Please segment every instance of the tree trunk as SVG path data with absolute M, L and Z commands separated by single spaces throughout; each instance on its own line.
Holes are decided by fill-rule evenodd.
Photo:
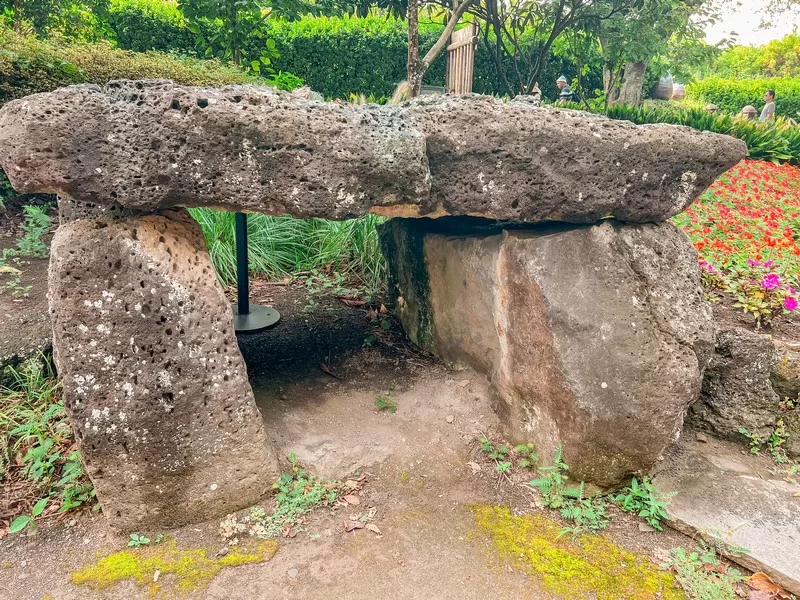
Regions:
M 407 74 L 409 93 L 409 98 L 419 96 L 421 92 L 422 80 L 424 75 L 419 57 L 419 34 L 418 11 L 418 0 L 409 0 L 408 5 L 407 21 L 408 27 L 408 47 Z
M 648 64 L 648 60 L 639 60 L 635 61 L 629 61 L 626 63 L 622 83 L 616 103 L 639 106 L 642 101 L 642 97 L 644 80 Z
M 409 0 L 408 13 L 408 58 L 407 69 L 409 93 L 409 98 L 419 96 L 421 92 L 423 79 L 426 71 L 445 47 L 456 25 L 462 16 L 475 0 L 466 0 L 455 8 L 439 38 L 422 59 L 419 58 L 418 0 Z
M 17 34 L 21 33 L 22 27 L 23 13 L 22 4 L 22 0 L 14 0 L 13 15 L 13 29 Z

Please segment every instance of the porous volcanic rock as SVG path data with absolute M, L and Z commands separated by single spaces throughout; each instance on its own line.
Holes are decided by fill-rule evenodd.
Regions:
M 671 125 L 636 125 L 574 111 L 537 107 L 522 101 L 505 102 L 485 96 L 424 97 L 399 107 L 316 102 L 266 88 L 231 86 L 218 89 L 185 87 L 163 80 L 111 82 L 103 88 L 92 85 L 73 86 L 12 101 L 0 109 L 0 161 L 15 188 L 23 192 L 54 192 L 96 204 L 114 203 L 124 208 L 152 211 L 179 206 L 207 206 L 306 217 L 347 218 L 370 212 L 391 216 L 471 215 L 520 222 L 555 220 L 588 224 L 609 215 L 631 222 L 662 221 L 686 208 L 715 178 L 746 155 L 745 143 L 733 138 Z
M 52 243 L 49 293 L 56 363 L 63 382 L 65 403 L 88 471 L 109 522 L 117 529 L 129 531 L 157 527 L 170 527 L 214 518 L 255 503 L 279 474 L 277 460 L 266 437 L 236 342 L 230 306 L 216 280 L 200 228 L 184 211 L 169 211 L 165 214 L 107 220 L 87 218 L 61 224 Z
M 699 395 L 702 372 L 713 349 L 712 315 L 701 291 L 695 251 L 685 234 L 669 224 L 626 225 L 611 221 L 584 227 L 551 226 L 522 229 L 487 227 L 476 230 L 457 220 L 391 220 L 381 228 L 381 238 L 392 276 L 390 287 L 399 316 L 412 340 L 446 360 L 465 363 L 489 376 L 495 395 L 495 408 L 513 442 L 534 442 L 546 462 L 562 442 L 571 475 L 607 488 L 650 470 L 667 444 L 679 434 L 687 408 Z
M 777 366 L 775 345 L 770 337 L 741 327 L 722 328 L 717 332 L 715 350 L 704 376 L 700 400 L 690 408 L 689 420 L 695 427 L 713 432 L 721 437 L 735 441 L 744 441 L 739 429 L 744 427 L 752 433 L 758 433 L 764 440 L 771 434 L 780 409 L 779 405 L 780 399 L 773 388 L 771 378 L 773 371 Z

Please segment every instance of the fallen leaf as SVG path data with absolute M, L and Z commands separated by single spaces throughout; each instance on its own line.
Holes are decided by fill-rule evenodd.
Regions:
M 388 310 L 384 304 L 381 304 L 380 307 L 380 313 L 384 314 L 389 312 L 388 311 Z
M 341 377 L 340 377 L 331 371 L 329 367 L 325 364 L 324 363 L 320 363 L 319 367 L 321 371 L 337 379 L 337 380 L 341 380 Z
M 473 474 L 476 474 L 481 471 L 481 467 L 478 463 L 472 462 L 468 462 L 467 464 L 471 469 Z
M 379 528 L 375 525 L 371 523 L 367 523 L 365 526 L 366 529 L 378 535 L 382 535 L 382 534 Z
M 365 524 L 359 521 L 352 521 L 352 520 L 345 523 L 345 532 L 350 532 L 356 529 L 363 529 L 365 526 Z
M 344 500 L 349 504 L 354 505 L 358 505 L 361 503 L 360 498 L 354 495 L 349 494 L 344 496 Z
M 779 589 L 769 576 L 762 572 L 756 572 L 746 580 L 747 585 L 753 589 L 756 590 L 774 593 Z
M 747 600 L 772 600 L 775 598 L 773 594 L 769 592 L 762 591 L 756 590 L 750 590 L 747 595 Z
M 366 305 L 366 301 L 352 298 L 342 297 L 338 297 L 338 299 L 347 306 L 352 307 L 360 307 Z

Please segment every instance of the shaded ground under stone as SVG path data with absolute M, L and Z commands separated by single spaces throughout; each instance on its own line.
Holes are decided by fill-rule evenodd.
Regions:
M 790 592 L 800 595 L 800 487 L 788 475 L 786 467 L 780 468 L 770 458 L 749 456 L 741 446 L 709 438 L 686 431 L 682 440 L 670 449 L 653 482 L 663 491 L 676 493 L 667 503 L 672 526 L 688 535 L 701 537 L 712 544 L 721 539 L 720 549 L 733 561 L 751 570 L 764 572 Z M 736 547 L 747 549 L 745 553 L 735 551 Z
M 356 469 L 368 477 L 359 506 L 314 512 L 297 537 L 280 539 L 278 552 L 269 562 L 225 569 L 206 587 L 179 597 L 248 600 L 275 599 L 466 599 L 564 598 L 547 590 L 540 581 L 494 551 L 486 533 L 477 527 L 471 507 L 478 505 L 507 505 L 517 514 L 558 515 L 535 507 L 527 470 L 503 481 L 475 443 L 480 434 L 493 435 L 498 425 L 489 405 L 486 380 L 470 371 L 453 371 L 424 355 L 412 354 L 402 343 L 402 333 L 392 330 L 365 348 L 362 335 L 383 328 L 372 323 L 365 310 L 347 307 L 337 300 L 318 302 L 342 320 L 321 319 L 301 309 L 307 304 L 303 293 L 286 289 L 282 300 L 284 329 L 263 337 L 262 358 L 249 366 L 260 373 L 254 380 L 256 399 L 272 438 L 282 457 L 294 452 L 308 468 L 341 477 Z M 97 591 L 70 583 L 70 574 L 108 553 L 124 549 L 127 539 L 108 530 L 102 517 L 87 511 L 51 525 L 44 524 L 34 536 L 10 536 L 0 542 L 0 599 L 82 599 L 135 600 L 151 597 L 147 587 L 128 582 Z M 679 532 L 640 532 L 638 521 L 612 508 L 615 517 L 608 530 L 607 536 L 622 547 L 659 562 L 673 546 L 693 547 L 694 543 Z M 214 556 L 225 544 L 214 521 L 167 532 L 181 548 L 202 548 Z M 346 533 L 342 524 L 351 516 L 366 512 L 375 507 L 374 522 L 382 536 L 364 529 Z M 376 411 L 375 398 L 380 393 L 397 401 L 397 414 Z M 294 358 L 279 369 L 269 369 L 270 363 L 275 357 Z M 351 330 L 352 346 L 338 340 L 337 331 Z M 319 370 L 320 357 L 324 358 L 339 380 Z M 309 337 L 323 341 L 309 347 Z M 141 532 L 154 538 L 156 532 Z M 169 584 L 169 575 L 159 580 Z

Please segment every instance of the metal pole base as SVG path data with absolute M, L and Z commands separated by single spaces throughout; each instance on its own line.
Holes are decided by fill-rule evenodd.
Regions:
M 239 310 L 237 305 L 233 303 L 234 325 L 236 333 L 255 333 L 269 328 L 275 325 L 280 319 L 280 314 L 275 310 L 271 308 L 252 304 L 249 307 L 249 312 L 245 314 L 239 314 Z

